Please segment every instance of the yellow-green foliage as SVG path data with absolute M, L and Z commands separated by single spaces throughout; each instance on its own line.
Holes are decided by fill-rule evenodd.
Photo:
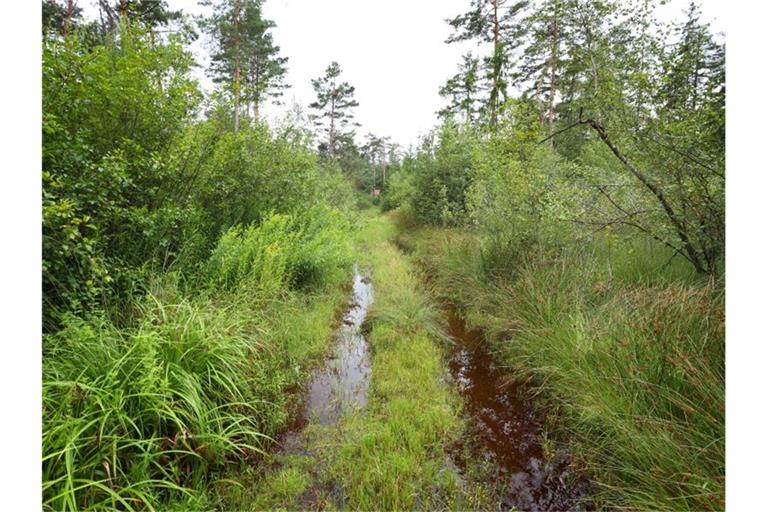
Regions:
M 300 215 L 273 214 L 258 225 L 232 228 L 223 235 L 209 260 L 207 272 L 213 284 L 221 288 L 246 287 L 269 294 L 275 293 L 286 285 L 301 287 L 321 284 L 330 277 L 337 276 L 340 269 L 346 268 L 351 264 L 348 234 L 351 226 L 340 212 L 326 206 L 317 206 Z
M 59 329 L 61 317 L 68 313 L 84 317 L 100 309 L 119 317 L 130 300 L 143 293 L 155 274 L 172 269 L 189 275 L 203 265 L 225 230 L 262 223 L 273 213 L 290 215 L 290 232 L 302 231 L 288 255 L 303 251 L 292 275 L 299 285 L 322 279 L 324 258 L 334 258 L 335 241 L 321 236 L 343 230 L 346 225 L 336 214 L 321 211 L 329 206 L 342 211 L 353 204 L 352 187 L 336 167 L 323 168 L 308 144 L 286 132 L 274 133 L 263 123 L 245 123 L 237 133 L 230 132 L 231 109 L 223 126 L 215 115 L 203 121 L 196 115 L 203 99 L 191 74 L 194 60 L 177 35 L 159 39 L 138 24 L 97 42 L 85 32 L 73 31 L 66 37 L 45 37 L 43 47 L 43 263 L 44 323 L 47 333 Z

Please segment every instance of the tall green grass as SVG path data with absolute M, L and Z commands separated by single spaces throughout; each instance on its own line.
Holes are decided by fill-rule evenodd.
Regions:
M 119 328 L 97 315 L 87 320 L 68 316 L 61 331 L 45 337 L 43 360 L 43 505 L 46 510 L 145 509 L 207 509 L 210 486 L 232 466 L 257 462 L 288 418 L 292 397 L 288 392 L 305 378 L 308 365 L 323 354 L 330 337 L 335 307 L 344 298 L 340 285 L 349 263 L 345 240 L 330 214 L 309 219 L 276 215 L 261 225 L 225 234 L 207 265 L 192 281 L 201 286 L 200 293 L 183 292 L 161 276 L 150 295 L 135 305 L 138 321 L 130 328 Z
M 595 499 L 608 507 L 644 510 L 720 510 L 724 508 L 724 300 L 722 283 L 697 280 L 688 267 L 661 248 L 649 244 L 599 238 L 585 245 L 554 251 L 532 251 L 515 262 L 514 276 L 490 275 L 485 268 L 482 240 L 470 233 L 431 229 L 416 234 L 401 234 L 401 243 L 415 247 L 418 259 L 429 268 L 440 291 L 463 307 L 470 323 L 484 328 L 492 347 L 513 372 L 531 374 L 543 392 L 538 399 L 558 412 L 557 427 L 573 444 L 577 459 L 587 467 L 595 482 Z

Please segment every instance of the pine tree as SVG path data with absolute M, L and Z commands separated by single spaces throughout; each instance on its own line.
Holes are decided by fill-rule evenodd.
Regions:
M 349 137 L 354 133 L 351 127 L 360 126 L 354 119 L 352 110 L 360 104 L 354 99 L 355 88 L 348 83 L 339 80 L 342 71 L 339 64 L 334 61 L 327 68 L 324 76 L 312 80 L 312 85 L 317 95 L 317 100 L 309 104 L 310 108 L 315 109 L 317 113 L 309 115 L 314 124 L 325 136 L 325 140 L 320 146 L 321 153 L 325 153 L 333 159 L 338 155 L 339 141 L 344 137 Z
M 572 4 L 564 5 L 568 0 L 543 0 L 525 22 L 530 28 L 528 43 L 523 51 L 524 57 L 517 78 L 521 82 L 533 82 L 532 93 L 535 100 L 540 106 L 542 122 L 547 128 L 550 136 L 554 133 L 555 110 L 558 93 L 561 86 L 562 71 L 564 63 L 560 49 L 564 39 L 568 36 L 568 26 L 563 22 L 564 12 L 574 9 Z M 553 145 L 554 137 L 548 141 Z
M 161 25 L 167 25 L 172 21 L 181 18 L 181 11 L 170 10 L 166 0 L 98 0 L 99 16 L 103 33 L 114 32 L 122 18 L 128 26 L 135 21 L 151 28 Z
M 715 83 L 717 75 L 725 72 L 721 69 L 724 64 L 724 50 L 714 41 L 707 25 L 701 22 L 701 10 L 697 4 L 691 2 L 686 13 L 686 21 L 674 28 L 679 41 L 667 55 L 664 73 L 665 80 L 662 94 L 665 108 L 672 110 L 696 110 L 702 103 L 702 98 L 706 93 L 709 84 Z
M 74 26 L 81 20 L 82 10 L 77 4 L 76 0 L 64 0 L 62 4 L 57 0 L 43 0 L 42 5 L 42 25 L 43 31 L 48 30 L 53 30 L 57 33 L 65 37 L 69 34 Z
M 379 137 L 369 132 L 366 136 L 366 142 L 362 149 L 365 156 L 372 171 L 372 188 L 380 184 L 376 174 L 382 177 L 380 183 L 382 190 L 386 184 L 386 173 L 388 156 L 391 158 L 391 151 L 394 147 L 389 136 L 383 137 Z
M 254 120 L 258 120 L 260 106 L 270 97 L 275 103 L 279 103 L 279 99 L 285 89 L 289 87 L 284 81 L 287 70 L 287 57 L 279 56 L 280 48 L 274 44 L 272 34 L 267 31 L 275 26 L 274 21 L 261 18 L 261 13 L 250 13 L 247 9 L 245 18 L 247 38 L 245 42 L 247 55 L 246 62 L 246 92 Z
M 522 44 L 525 30 L 519 18 L 528 6 L 528 0 L 515 1 L 503 0 L 472 0 L 472 10 L 447 21 L 456 32 L 445 41 L 449 43 L 471 40 L 481 43 L 490 43 L 492 47 L 492 54 L 483 58 L 483 68 L 489 96 L 486 111 L 492 130 L 497 125 L 499 113 L 507 96 L 508 75 L 513 64 L 515 50 Z
M 212 62 L 210 73 L 215 83 L 223 84 L 231 95 L 233 104 L 233 121 L 235 133 L 239 130 L 243 104 L 245 103 L 253 113 L 254 118 L 258 118 L 259 107 L 266 99 L 279 97 L 287 86 L 282 82 L 286 71 L 287 58 L 279 57 L 279 47 L 274 44 L 269 29 L 276 27 L 273 21 L 263 18 L 261 8 L 263 2 L 259 0 L 218 0 L 215 4 L 210 0 L 205 0 L 202 5 L 215 7 L 212 16 L 202 21 L 202 26 L 210 35 L 213 41 Z
M 449 104 L 437 113 L 442 117 L 446 117 L 460 114 L 465 122 L 474 123 L 482 109 L 482 101 L 480 97 L 482 90 L 481 78 L 478 72 L 479 60 L 470 53 L 463 55 L 463 60 L 459 67 L 458 73 L 449 79 L 444 86 L 440 88 L 439 95 L 449 98 Z

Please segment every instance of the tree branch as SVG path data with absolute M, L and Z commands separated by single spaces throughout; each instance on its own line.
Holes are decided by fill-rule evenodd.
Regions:
M 694 247 L 683 224 L 678 217 L 662 190 L 647 176 L 634 166 L 612 141 L 603 126 L 593 119 L 581 120 L 581 110 L 577 121 L 539 142 L 544 142 L 553 136 L 580 125 L 587 125 L 591 127 L 625 167 L 632 174 L 650 191 L 654 194 L 675 230 L 682 244 L 689 259 L 699 273 L 706 273 L 699 254 Z

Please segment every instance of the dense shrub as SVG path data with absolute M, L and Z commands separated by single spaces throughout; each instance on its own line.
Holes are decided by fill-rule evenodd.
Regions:
M 537 106 L 524 99 L 508 102 L 495 129 L 474 137 L 471 128 L 445 124 L 432 144 L 429 140 L 413 156 L 411 173 L 389 190 L 403 232 L 396 241 L 427 265 L 437 289 L 464 309 L 471 323 L 486 330 L 491 348 L 505 365 L 540 385 L 540 398 L 550 409 L 551 428 L 575 445 L 573 452 L 597 484 L 593 497 L 600 505 L 643 510 L 718 510 L 724 505 L 724 312 L 722 276 L 718 272 L 723 229 L 722 138 L 699 150 L 696 145 L 720 134 L 721 110 L 706 108 L 696 114 L 679 113 L 664 126 L 651 126 L 692 151 L 684 154 L 676 147 L 650 145 L 639 135 L 616 135 L 613 140 L 648 177 L 649 187 L 594 133 L 573 134 L 566 148 L 546 140 Z M 455 229 L 430 228 L 429 235 L 419 242 L 406 232 L 413 231 L 412 212 L 424 223 Z M 691 130 L 695 119 L 712 116 L 706 129 Z M 621 134 L 624 127 L 606 124 L 609 134 Z M 660 205 L 659 192 L 665 195 L 673 215 Z M 690 250 L 679 241 L 690 234 Z
M 146 248 L 158 245 L 157 234 L 164 232 L 163 225 L 172 222 L 173 212 L 159 216 L 157 210 L 162 206 L 158 200 L 172 170 L 159 157 L 172 143 L 175 136 L 194 114 L 199 98 L 196 84 L 189 77 L 192 59 L 178 40 L 171 38 L 167 44 L 152 44 L 149 37 L 137 28 L 130 34 L 122 32 L 106 44 L 94 46 L 75 34 L 65 40 L 44 38 L 43 65 L 43 280 L 47 325 L 55 313 L 63 311 L 84 312 L 116 289 L 115 281 L 134 277 L 146 255 Z
M 414 197 L 416 193 L 415 179 L 416 171 L 416 160 L 407 154 L 400 165 L 396 168 L 389 178 L 386 189 L 382 198 L 382 207 L 385 211 L 395 209 L 406 205 L 411 206 Z
M 192 119 L 200 103 L 196 84 L 190 77 L 191 58 L 173 38 L 166 44 L 151 43 L 151 37 L 134 28 L 105 45 L 91 46 L 76 37 L 45 40 L 43 75 L 44 88 L 43 203 L 44 264 L 43 271 L 46 329 L 54 331 L 62 313 L 82 314 L 102 308 L 114 313 L 133 296 L 141 297 L 151 276 L 171 268 L 192 273 L 207 259 L 222 233 L 233 226 L 259 223 L 273 213 L 322 212 L 321 204 L 332 204 L 342 211 L 353 203 L 352 189 L 337 167 L 320 168 L 315 154 L 301 141 L 287 133 L 273 135 L 264 124 L 243 127 L 237 134 L 227 131 L 216 116 L 204 122 Z
M 415 192 L 412 197 L 412 205 L 418 217 L 425 221 L 445 225 L 455 225 L 461 223 L 466 215 L 465 194 L 471 178 L 472 154 L 474 139 L 473 133 L 464 127 L 460 127 L 449 120 L 439 129 L 438 133 L 425 139 L 420 152 L 416 156 L 414 184 Z
M 338 211 L 325 207 L 317 207 L 302 215 L 274 214 L 258 225 L 232 228 L 223 235 L 214 251 L 206 270 L 207 277 L 214 286 L 222 288 L 246 287 L 273 293 L 285 286 L 301 287 L 323 284 L 332 275 L 352 263 L 347 238 L 350 225 Z

